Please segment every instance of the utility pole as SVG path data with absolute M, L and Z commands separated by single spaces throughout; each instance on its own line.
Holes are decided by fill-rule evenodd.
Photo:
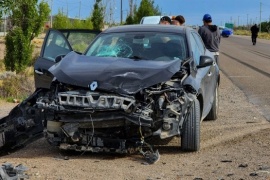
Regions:
M 122 24 L 123 16 L 122 4 L 122 0 L 121 0 L 120 13 L 120 18 L 121 16 L 120 20 L 120 24 Z
M 238 16 L 238 28 L 239 26 L 239 17 L 241 16 Z
M 247 28 L 248 30 L 248 26 L 249 22 L 248 24 L 248 18 L 249 14 L 247 14 Z
M 50 22 L 50 28 L 52 28 L 53 22 L 52 23 L 53 19 L 53 14 L 52 16 L 53 10 L 53 0 L 51 0 L 51 15 L 50 19 L 51 17 Z
M 68 14 L 69 14 L 68 11 L 68 0 L 66 0 L 67 5 L 67 9 L 66 13 L 67 19 L 69 17 Z
M 129 0 L 129 10 L 130 8 L 129 15 L 132 16 L 133 16 L 133 0 Z
M 262 2 L 260 2 L 260 17 L 259 24 L 260 22 L 259 31 L 261 34 L 261 20 L 262 6 Z
M 110 16 L 109 25 L 110 27 L 112 23 L 112 6 L 110 1 L 110 11 L 109 18 Z
M 80 16 L 81 6 L 81 1 L 78 3 L 80 3 L 79 8 L 79 18 L 80 20 Z

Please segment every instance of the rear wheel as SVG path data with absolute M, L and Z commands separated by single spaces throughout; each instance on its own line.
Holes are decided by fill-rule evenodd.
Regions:
M 215 93 L 212 107 L 210 111 L 206 117 L 205 119 L 208 120 L 216 120 L 218 117 L 219 101 L 219 89 L 217 84 L 215 91 Z
M 181 137 L 181 149 L 184 151 L 198 151 L 200 147 L 200 108 L 199 101 L 195 98 L 192 105 L 189 113 L 184 123 L 183 122 L 183 127 Z

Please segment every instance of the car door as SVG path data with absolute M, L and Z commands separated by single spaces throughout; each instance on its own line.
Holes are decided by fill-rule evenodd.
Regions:
M 65 29 L 59 30 L 53 29 L 49 29 L 45 37 L 41 50 L 40 55 L 34 64 L 34 70 L 35 88 L 50 88 L 50 85 L 53 78 L 52 74 L 47 70 L 56 63 L 56 59 L 59 55 L 63 57 L 67 54 L 72 51 L 82 54 L 86 50 L 89 45 L 94 39 L 101 31 L 89 30 L 79 30 Z
M 200 89 L 204 99 L 204 103 L 203 107 L 202 117 L 206 116 L 211 108 L 214 96 L 215 88 L 217 80 L 216 79 L 216 69 L 215 65 L 205 67 L 197 69 L 196 81 L 202 81 L 197 83 L 200 84 Z M 198 33 L 192 32 L 191 31 L 191 35 L 190 39 L 192 43 L 191 47 L 192 49 L 194 58 L 197 65 L 199 65 L 200 57 L 204 55 L 210 55 L 205 53 L 207 52 L 207 51 Z

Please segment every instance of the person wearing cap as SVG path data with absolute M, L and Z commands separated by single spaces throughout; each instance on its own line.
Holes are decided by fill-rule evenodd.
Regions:
M 179 26 L 183 26 L 185 22 L 185 18 L 181 15 L 177 15 L 179 16 L 174 17 L 172 21 L 172 24 L 175 25 Z
M 200 27 L 198 31 L 207 49 L 214 54 L 215 59 L 218 66 L 219 66 L 219 53 L 220 39 L 221 37 L 219 29 L 216 25 L 212 25 L 212 18 L 210 14 L 205 14 L 203 17 L 203 26 Z
M 160 19 L 159 24 L 164 25 L 170 25 L 172 23 L 171 18 L 167 16 L 164 16 Z

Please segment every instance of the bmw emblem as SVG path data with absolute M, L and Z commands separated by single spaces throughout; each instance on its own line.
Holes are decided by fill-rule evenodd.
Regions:
M 98 86 L 98 85 L 97 81 L 93 81 L 89 86 L 91 91 L 95 91 Z

